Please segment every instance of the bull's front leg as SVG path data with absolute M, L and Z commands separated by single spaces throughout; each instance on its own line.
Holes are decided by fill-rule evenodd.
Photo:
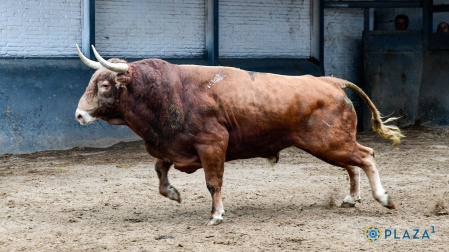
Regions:
M 223 206 L 221 192 L 221 188 L 223 183 L 223 179 L 225 156 L 225 150 L 218 145 L 213 146 L 206 146 L 202 147 L 199 153 L 202 165 L 203 165 L 205 176 L 207 189 L 208 189 L 211 195 L 212 199 L 212 205 L 211 216 L 210 220 L 205 225 L 216 225 L 220 224 L 223 220 L 223 216 L 225 212 Z
M 173 163 L 162 161 L 164 160 L 158 159 L 157 159 L 155 167 L 159 180 L 159 190 L 160 194 L 171 199 L 176 201 L 181 204 L 181 198 L 179 193 L 176 189 L 176 188 L 171 185 L 170 184 L 168 178 L 168 172 L 172 164 Z

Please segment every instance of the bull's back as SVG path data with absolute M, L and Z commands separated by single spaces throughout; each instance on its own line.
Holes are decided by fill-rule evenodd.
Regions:
M 263 157 L 275 155 L 279 151 L 303 140 L 297 138 L 305 137 L 319 129 L 316 123 L 322 123 L 320 118 L 328 118 L 330 124 L 333 120 L 332 115 L 339 116 L 346 94 L 329 79 L 310 76 L 286 76 L 271 74 L 246 72 L 242 70 L 222 68 L 223 79 L 210 87 L 218 105 L 229 133 L 229 142 L 227 155 L 228 159 L 250 158 L 256 156 Z M 309 141 L 304 138 L 304 142 Z M 343 110 L 349 110 L 343 107 Z

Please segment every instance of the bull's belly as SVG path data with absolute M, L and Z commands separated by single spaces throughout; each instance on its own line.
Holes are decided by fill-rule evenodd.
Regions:
M 229 161 L 239 159 L 244 159 L 260 157 L 267 158 L 265 157 L 275 156 L 280 151 L 284 149 L 293 145 L 292 141 L 290 141 L 289 137 L 281 136 L 276 136 L 265 135 L 255 138 L 249 139 L 245 141 L 237 141 L 230 139 L 230 140 L 226 154 L 226 161 Z
M 259 150 L 251 149 L 247 148 L 246 150 L 242 151 L 236 151 L 232 149 L 227 151 L 226 157 L 226 161 L 229 161 L 241 159 L 258 158 L 258 157 L 262 158 L 266 158 L 276 156 L 278 152 L 290 146 L 285 146 L 285 147 L 274 149 L 257 149 Z
M 260 138 L 259 140 L 253 139 L 250 141 L 238 141 L 230 139 L 226 153 L 226 160 L 224 161 L 229 161 L 241 159 L 258 158 L 258 157 L 265 158 L 276 156 L 278 152 L 292 145 L 291 141 L 289 141 L 287 137 L 274 139 L 271 137 L 268 136 Z M 192 156 L 181 158 L 180 156 L 175 160 L 173 160 L 174 168 L 183 172 L 192 173 L 199 169 L 204 168 L 197 154 L 192 154 Z

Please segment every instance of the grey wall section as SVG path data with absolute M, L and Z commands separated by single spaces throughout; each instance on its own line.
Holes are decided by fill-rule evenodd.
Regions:
M 423 50 L 422 43 L 423 39 L 421 33 L 412 31 L 402 32 L 390 31 L 392 32 L 371 32 L 364 38 L 364 63 L 366 82 L 365 89 L 381 113 L 385 115 L 400 116 L 401 118 L 398 122 L 398 126 L 402 127 L 418 123 L 432 126 L 449 124 L 449 97 L 447 75 L 449 71 L 449 48 L 446 43 L 449 36 L 444 36 L 440 38 L 433 36 L 434 41 L 428 41 L 433 46 L 432 50 Z M 371 114 L 365 109 L 363 123 L 364 129 L 370 129 Z
M 0 154 L 9 153 L 28 153 L 40 150 L 65 149 L 77 146 L 107 146 L 123 140 L 137 139 L 134 133 L 125 126 L 111 126 L 102 121 L 88 126 L 82 126 L 75 120 L 74 115 L 79 99 L 82 95 L 94 71 L 88 68 L 78 59 L 0 59 L 0 72 L 2 76 L 0 83 Z
M 393 32 L 370 32 L 364 41 L 364 61 L 366 81 L 366 88 L 373 102 L 382 114 L 401 117 L 397 124 L 402 127 L 414 124 L 419 118 L 418 110 L 419 96 L 419 91 L 421 82 L 423 58 L 422 53 L 422 38 L 419 33 L 407 32 Z M 371 113 L 363 113 L 367 116 L 364 122 L 364 129 L 369 128 L 371 117 Z
M 376 59 L 366 63 L 369 72 L 367 72 L 368 86 L 372 100 L 382 114 L 386 116 L 393 115 L 401 118 L 397 124 L 402 127 L 414 124 L 418 119 L 418 104 L 422 67 L 422 52 L 405 51 L 403 52 L 393 52 L 377 53 L 375 57 Z M 368 115 L 371 116 L 370 112 Z
M 424 55 L 424 65 L 422 81 L 420 92 L 419 106 L 420 116 L 420 122 L 425 125 L 431 126 L 444 125 L 449 125 L 449 82 L 448 78 L 449 70 L 449 50 L 444 51 L 427 51 Z
M 324 14 L 324 67 L 325 75 L 330 75 L 350 81 L 362 87 L 363 83 L 362 51 L 362 44 L 363 22 L 364 18 L 363 13 L 363 9 L 340 8 L 325 9 Z M 363 101 L 356 93 L 346 88 L 345 92 L 351 100 L 355 107 L 358 118 L 358 130 L 362 130 L 361 124 Z

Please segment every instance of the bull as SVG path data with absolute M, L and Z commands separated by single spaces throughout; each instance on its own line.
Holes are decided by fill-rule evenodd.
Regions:
M 365 172 L 369 181 L 374 199 L 386 208 L 395 209 L 395 203 L 383 188 L 375 162 L 373 149 L 360 145 L 356 140 L 357 117 L 353 106 L 343 89 L 348 88 L 354 90 L 365 101 L 372 113 L 372 126 L 374 131 L 398 145 L 403 135 L 398 127 L 384 124 L 397 118 L 382 121 L 380 114 L 368 96 L 354 84 L 336 77 L 290 76 L 251 72 L 229 67 L 188 65 L 175 65 L 159 59 L 146 59 L 130 63 L 119 59 L 104 60 L 92 46 L 97 61 L 90 60 L 83 55 L 77 46 L 79 56 L 86 65 L 96 70 L 79 102 L 75 115 L 79 123 L 85 126 L 100 118 L 114 125 L 126 125 L 143 139 L 146 151 L 157 159 L 155 167 L 159 180 L 159 193 L 170 199 L 181 202 L 180 194 L 169 182 L 168 173 L 171 166 L 183 172 L 192 173 L 200 168 L 204 169 L 206 185 L 212 197 L 211 216 L 206 225 L 216 225 L 223 221 L 224 210 L 221 193 L 225 161 L 261 157 L 276 162 L 282 149 L 292 146 L 299 148 L 328 163 L 346 169 L 350 179 L 349 193 L 343 200 L 342 207 L 353 207 L 360 199 L 359 187 L 360 181 L 358 166 Z

